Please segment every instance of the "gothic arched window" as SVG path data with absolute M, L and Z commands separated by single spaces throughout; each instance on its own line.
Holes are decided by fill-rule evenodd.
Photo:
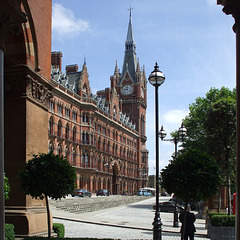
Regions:
M 76 137 L 76 127 L 74 125 L 73 132 L 73 137 L 72 138 L 73 142 L 75 142 L 77 138 Z
M 58 137 L 62 137 L 62 124 L 60 120 L 59 119 L 58 125 L 58 129 L 57 133 Z
M 65 134 L 65 138 L 68 139 L 70 138 L 70 130 L 68 122 L 66 125 Z
M 54 133 L 54 121 L 52 115 L 49 120 L 49 134 L 53 135 Z

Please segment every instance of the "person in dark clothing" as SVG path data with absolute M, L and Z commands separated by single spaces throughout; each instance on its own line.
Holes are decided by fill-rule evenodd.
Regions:
M 188 240 L 188 236 L 190 239 L 190 240 L 194 240 L 194 233 L 196 230 L 194 224 L 194 223 L 196 219 L 195 215 L 189 211 L 191 211 L 191 209 L 189 205 L 188 206 L 187 210 L 186 225 L 184 237 L 184 240 Z M 182 223 L 181 232 L 183 231 L 184 214 L 185 213 L 181 213 L 179 217 L 180 222 Z

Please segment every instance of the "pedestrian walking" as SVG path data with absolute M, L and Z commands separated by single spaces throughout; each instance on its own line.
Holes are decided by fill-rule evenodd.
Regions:
M 196 231 L 194 223 L 196 219 L 196 218 L 194 214 L 194 213 L 189 212 L 191 211 L 190 205 L 188 205 L 186 215 L 187 213 L 186 220 L 186 224 L 185 228 L 184 240 L 188 240 L 188 236 L 190 240 L 194 240 L 194 232 L 196 232 Z M 179 219 L 182 224 L 181 231 L 181 232 L 184 231 L 183 229 L 184 225 L 183 227 L 184 219 L 184 212 L 180 214 Z

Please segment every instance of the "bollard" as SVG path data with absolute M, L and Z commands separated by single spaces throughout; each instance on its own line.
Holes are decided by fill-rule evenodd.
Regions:
M 178 209 L 176 206 L 176 204 L 174 210 L 173 215 L 174 213 L 173 222 L 173 227 L 179 227 L 178 216 L 178 212 L 179 214 Z

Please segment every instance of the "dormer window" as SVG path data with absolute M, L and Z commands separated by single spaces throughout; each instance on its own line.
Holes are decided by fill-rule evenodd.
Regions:
M 114 106 L 113 111 L 113 117 L 117 118 L 116 117 L 117 111 L 116 110 L 116 106 Z
M 84 86 L 82 88 L 82 95 L 83 97 L 87 97 L 87 87 L 85 83 Z

